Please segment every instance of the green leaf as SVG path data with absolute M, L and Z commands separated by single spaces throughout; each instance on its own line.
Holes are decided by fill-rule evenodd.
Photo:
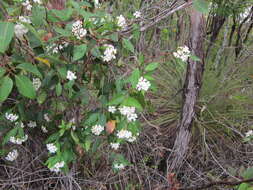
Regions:
M 242 175 L 244 179 L 249 179 L 253 177 L 253 167 L 249 168 L 247 168 L 246 171 L 244 171 Z
M 47 95 L 45 91 L 40 92 L 42 93 L 37 97 L 37 102 L 40 104 L 44 103 L 45 99 L 46 101 Z
M 34 88 L 32 83 L 29 78 L 23 75 L 16 75 L 15 78 L 16 85 L 18 89 L 19 93 L 26 97 L 31 99 L 35 99 L 36 97 L 36 92 Z
M 118 94 L 114 96 L 108 103 L 108 105 L 117 105 L 121 103 L 125 98 L 125 94 Z
M 74 133 L 75 132 L 71 130 L 71 136 L 75 143 L 78 144 L 79 144 L 79 141 L 80 143 L 78 136 Z
M 138 83 L 140 77 L 140 73 L 139 69 L 135 69 L 132 73 L 130 77 L 129 77 L 127 81 L 131 83 L 133 88 L 136 88 L 136 86 Z
M 81 44 L 83 45 L 75 46 L 74 45 L 73 56 L 73 61 L 76 61 L 82 58 L 85 54 L 87 49 L 87 45 L 85 44 Z
M 67 30 L 68 29 L 63 29 L 59 27 L 54 27 L 54 29 L 55 31 L 63 36 L 65 36 L 67 37 L 71 36 L 71 31 Z
M 100 114 L 98 113 L 94 113 L 90 115 L 86 121 L 85 119 L 85 125 L 91 126 L 89 125 L 91 125 L 98 120 Z
M 156 69 L 158 67 L 159 63 L 155 62 L 149 64 L 145 67 L 145 71 L 152 71 Z
M 0 67 L 0 78 L 5 74 L 6 70 L 4 68 Z
M 5 77 L 4 78 L 0 80 L 0 102 L 2 102 L 6 100 L 12 90 L 13 86 L 13 82 L 12 79 L 11 79 L 7 76 Z
M 36 26 L 41 26 L 45 20 L 46 18 L 46 13 L 45 8 L 44 8 L 40 6 L 33 6 L 32 11 L 32 15 L 31 19 L 33 24 Z
M 7 143 L 9 141 L 10 137 L 15 136 L 16 136 L 18 129 L 16 126 L 15 128 L 14 128 L 7 133 L 3 139 L 2 144 L 3 145 Z
M 142 110 L 143 109 L 141 105 L 137 99 L 130 97 L 129 97 L 125 99 L 121 105 L 126 106 L 132 106 L 140 110 Z
M 62 87 L 61 83 L 58 83 L 56 86 L 56 95 L 59 96 L 62 94 Z
M 40 72 L 39 71 L 36 66 L 30 63 L 21 63 L 23 64 L 19 64 L 16 68 L 23 69 L 24 70 L 32 73 L 40 78 L 42 78 L 42 76 Z
M 194 61 L 200 61 L 202 60 L 198 57 L 194 55 L 191 55 L 190 58 Z
M 193 3 L 193 7 L 198 11 L 205 14 L 209 12 L 209 2 L 208 2 L 205 0 L 194 0 Z
M 86 150 L 88 152 L 91 146 L 92 142 L 92 141 L 91 137 L 87 136 L 89 137 L 86 137 L 84 145 L 85 152 Z
M 247 190 L 249 186 L 250 185 L 246 183 L 242 183 L 242 185 L 241 183 L 238 189 L 239 190 Z
M 134 52 L 134 47 L 131 42 L 127 39 L 123 39 L 123 47 L 128 50 L 132 52 L 133 54 Z
M 0 22 L 0 52 L 3 53 L 6 51 L 14 35 L 14 25 L 13 23 L 5 22 Z
M 68 21 L 70 18 L 73 12 L 73 9 L 69 8 L 67 9 L 59 10 L 55 9 L 51 9 L 48 13 L 48 17 L 49 21 L 55 22 L 62 21 Z

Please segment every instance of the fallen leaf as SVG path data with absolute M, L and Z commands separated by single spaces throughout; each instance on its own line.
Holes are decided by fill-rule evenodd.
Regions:
M 111 120 L 107 122 L 106 125 L 106 130 L 108 134 L 114 133 L 112 132 L 115 130 L 116 126 L 116 120 Z

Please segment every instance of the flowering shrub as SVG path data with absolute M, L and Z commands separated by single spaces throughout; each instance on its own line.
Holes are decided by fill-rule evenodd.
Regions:
M 140 122 L 137 115 L 146 107 L 145 94 L 152 86 L 152 74 L 157 67 L 159 63 L 151 63 L 144 67 L 144 58 L 136 52 L 130 40 L 121 35 L 120 31 L 126 28 L 128 20 L 122 15 L 114 18 L 100 9 L 97 1 L 68 1 L 64 9 L 50 9 L 44 0 L 17 0 L 10 4 L 3 2 L 4 7 L 8 14 L 7 18 L 2 15 L 0 25 L 0 54 L 2 58 L 0 70 L 0 91 L 1 115 L 0 119 L 6 126 L 3 140 L 1 144 L 4 153 L 3 157 L 8 161 L 12 161 L 18 158 L 18 153 L 17 149 L 8 150 L 6 144 L 15 146 L 24 143 L 34 133 L 43 133 L 46 139 L 45 144 L 49 156 L 46 164 L 50 170 L 56 172 L 68 170 L 69 164 L 75 160 L 78 154 L 76 147 L 80 148 L 87 152 L 93 147 L 97 147 L 106 143 L 112 150 L 113 166 L 115 170 L 122 169 L 129 164 L 122 155 L 113 153 L 114 149 L 118 151 L 122 144 L 136 141 L 140 131 Z M 123 63 L 124 58 L 131 56 L 138 58 L 133 62 Z M 141 13 L 137 12 L 133 15 L 137 18 L 141 17 Z M 137 40 L 138 35 L 133 35 L 132 41 Z

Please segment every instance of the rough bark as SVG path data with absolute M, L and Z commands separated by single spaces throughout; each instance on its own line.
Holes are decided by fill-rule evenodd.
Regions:
M 200 13 L 193 9 L 190 11 L 191 31 L 190 29 L 189 46 L 192 53 L 199 57 L 202 61 L 194 61 L 190 59 L 188 61 L 187 71 L 184 88 L 183 97 L 184 102 L 182 108 L 181 119 L 178 126 L 178 133 L 174 144 L 173 151 L 169 157 L 167 161 L 167 170 L 168 174 L 173 172 L 178 171 L 183 163 L 187 153 L 191 136 L 191 126 L 195 116 L 195 105 L 196 105 L 201 86 L 204 67 L 204 51 L 203 46 L 205 31 L 205 20 L 204 15 Z

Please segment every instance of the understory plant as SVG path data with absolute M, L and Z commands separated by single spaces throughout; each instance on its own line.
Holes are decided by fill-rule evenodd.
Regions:
M 0 17 L 0 55 L 1 59 L 0 76 L 0 92 L 1 154 L 3 159 L 10 162 L 19 158 L 18 146 L 26 142 L 29 136 L 42 134 L 45 138 L 44 146 L 48 149 L 48 158 L 45 163 L 51 171 L 57 172 L 62 171 L 68 172 L 70 164 L 85 153 L 89 154 L 90 149 L 96 150 L 100 145 L 107 145 L 111 147 L 112 166 L 116 171 L 125 167 L 130 163 L 118 152 L 122 144 L 135 142 L 141 132 L 139 114 L 146 106 L 145 93 L 152 88 L 153 79 L 152 75 L 159 63 L 144 64 L 144 56 L 137 52 L 132 43 L 138 40 L 139 27 L 136 23 L 133 31 L 126 37 L 122 35 L 121 31 L 126 29 L 128 23 L 132 23 L 135 17 L 140 17 L 141 13 L 131 16 L 127 19 L 121 15 L 115 17 L 105 12 L 96 1 L 80 1 L 69 0 L 63 7 L 55 7 L 49 2 L 42 0 L 17 0 L 0 2 L 3 13 Z

